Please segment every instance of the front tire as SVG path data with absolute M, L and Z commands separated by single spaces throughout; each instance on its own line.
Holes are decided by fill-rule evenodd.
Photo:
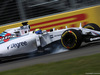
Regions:
M 79 47 L 81 45 L 82 41 L 82 37 L 81 32 L 74 29 L 68 29 L 70 30 L 66 30 L 62 35 L 61 38 L 61 42 L 64 47 L 68 49 L 75 49 Z

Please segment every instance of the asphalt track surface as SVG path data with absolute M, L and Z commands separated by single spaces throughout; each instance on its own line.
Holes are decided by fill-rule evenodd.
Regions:
M 1 71 L 5 71 L 9 70 L 23 67 L 27 66 L 31 66 L 32 65 L 46 63 L 55 62 L 68 59 L 74 58 L 82 56 L 86 56 L 94 54 L 100 53 L 100 42 L 94 42 L 96 43 L 91 43 L 83 45 L 78 49 L 74 50 L 71 50 L 69 51 L 56 54 L 48 54 L 36 57 L 29 58 L 18 60 L 13 61 L 5 63 L 0 64 L 0 73 Z

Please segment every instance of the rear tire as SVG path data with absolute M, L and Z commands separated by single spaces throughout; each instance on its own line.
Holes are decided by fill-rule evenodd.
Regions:
M 68 29 L 70 30 L 66 30 L 62 35 L 61 38 L 61 42 L 64 47 L 68 49 L 75 49 L 79 47 L 81 45 L 82 41 L 82 37 L 81 32 L 74 29 Z
M 95 30 L 100 31 L 100 27 L 97 25 L 93 23 L 90 23 L 82 27 L 85 28 Z

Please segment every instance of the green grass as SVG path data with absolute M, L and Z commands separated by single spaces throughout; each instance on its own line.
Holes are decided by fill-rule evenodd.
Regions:
M 100 54 L 94 54 L 96 55 L 87 56 L 76 58 L 71 59 L 58 62 L 51 63 L 45 64 L 40 64 L 32 66 L 22 68 L 8 71 L 2 72 L 0 72 L 0 75 L 89 75 L 85 73 L 99 73 L 100 73 Z M 94 75 L 96 74 L 92 74 Z

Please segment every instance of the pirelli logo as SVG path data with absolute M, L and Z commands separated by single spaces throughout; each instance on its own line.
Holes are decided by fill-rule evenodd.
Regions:
M 31 24 L 30 26 L 32 27 L 31 30 L 33 30 L 37 28 L 49 30 L 49 28 L 50 28 L 53 27 L 51 28 L 57 27 L 61 28 L 59 29 L 64 28 L 62 27 L 71 23 L 83 21 L 84 21 L 85 22 L 83 23 L 88 23 L 83 20 L 86 20 L 87 18 L 87 14 L 83 13 L 81 14 L 80 14 L 69 16 L 66 17 L 66 14 L 65 17 L 58 18 L 56 19 L 51 20 L 38 23 Z M 72 24 L 71 27 L 74 27 L 75 25 L 76 24 Z

